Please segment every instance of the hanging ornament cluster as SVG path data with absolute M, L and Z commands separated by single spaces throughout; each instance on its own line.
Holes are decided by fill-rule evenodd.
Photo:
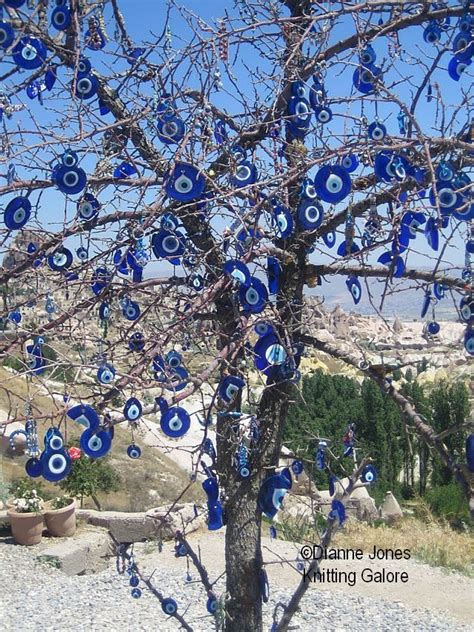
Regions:
M 175 311 L 180 318 L 199 321 L 199 305 L 214 282 L 231 291 L 230 305 L 250 333 L 241 352 L 269 385 L 302 379 L 299 369 L 304 346 L 287 337 L 284 326 L 272 317 L 272 310 L 282 299 L 283 262 L 297 240 L 304 242 L 303 254 L 335 247 L 337 223 L 344 224 L 344 235 L 336 250 L 340 260 L 362 256 L 383 243 L 384 251 L 376 261 L 387 268 L 390 281 L 407 275 L 407 251 L 420 243 L 440 253 L 447 227 L 454 224 L 468 227 L 462 276 L 466 286 L 456 306 L 465 328 L 464 347 L 467 354 L 474 355 L 474 300 L 471 256 L 474 252 L 474 205 L 469 167 L 456 149 L 443 147 L 433 154 L 434 178 L 412 146 L 412 112 L 397 104 L 396 111 L 378 112 L 386 100 L 384 81 L 390 74 L 375 50 L 381 39 L 360 42 L 350 85 L 352 93 L 363 97 L 358 132 L 330 156 L 328 142 L 337 128 L 340 100 L 329 93 L 326 67 L 320 64 L 307 84 L 298 66 L 269 127 L 275 174 L 282 174 L 285 158 L 303 165 L 292 200 L 286 194 L 280 175 L 275 183 L 262 168 L 265 146 L 251 143 L 226 113 L 209 101 L 214 90 L 223 88 L 218 63 L 229 63 L 229 31 L 222 20 L 210 55 L 208 84 L 198 110 L 192 111 L 187 91 L 178 92 L 176 77 L 154 83 L 146 98 L 147 154 L 154 154 L 153 143 L 159 143 L 160 160 L 154 161 L 150 183 L 161 195 L 159 203 L 125 211 L 130 225 L 120 233 L 121 240 L 100 257 L 88 238 L 103 221 L 98 164 L 92 178 L 85 173 L 89 155 L 64 146 L 51 163 L 50 181 L 60 193 L 74 198 L 74 220 L 80 227 L 80 244 L 68 249 L 62 239 L 44 251 L 31 242 L 26 248 L 35 269 L 44 265 L 69 286 L 78 278 L 76 260 L 83 271 L 93 261 L 87 280 L 91 298 L 96 301 L 102 338 L 98 355 L 94 357 L 96 390 L 102 394 L 119 385 L 123 369 L 114 350 L 103 351 L 108 331 L 118 321 L 128 328 L 122 339 L 126 352 L 146 365 L 163 394 L 154 400 L 160 428 L 165 437 L 179 440 L 191 430 L 191 415 L 175 396 L 193 383 L 184 356 L 194 342 L 190 333 L 178 340 L 168 339 L 165 354 L 145 327 L 147 307 L 133 287 L 145 281 L 151 258 L 184 273 L 185 310 L 179 300 Z M 67 64 L 68 80 L 62 79 L 54 55 L 40 38 L 28 35 L 2 14 L 0 21 L 0 47 L 18 68 L 35 74 L 23 84 L 31 106 L 36 106 L 66 87 L 76 107 L 95 116 L 116 115 L 122 84 L 112 91 L 82 50 Z M 254 475 L 253 461 L 259 449 L 260 429 L 256 418 L 244 416 L 238 405 L 250 381 L 244 366 L 236 365 L 224 370 L 214 395 L 219 417 L 232 423 L 234 476 L 243 483 Z M 11 434 L 11 445 L 22 432 L 27 439 L 27 474 L 57 483 L 68 475 L 73 464 L 60 429 L 53 425 L 46 433 L 43 452 L 39 449 L 35 420 L 28 418 L 24 430 Z M 474 56 L 474 21 L 468 7 L 453 29 L 449 20 L 433 21 L 423 26 L 423 48 L 449 46 L 452 53 L 446 76 L 459 83 Z M 105 173 L 116 188 L 138 185 L 150 177 L 143 159 L 127 143 L 132 135 L 113 125 L 103 134 Z M 67 417 L 81 426 L 80 447 L 85 456 L 97 460 L 110 452 L 115 431 L 109 417 L 100 418 L 93 406 L 81 403 L 68 408 Z M 213 462 L 204 468 L 208 528 L 215 531 L 225 525 L 225 493 L 215 472 L 216 447 L 207 435 L 198 449 Z M 273 520 L 293 482 L 305 469 L 298 458 L 289 466 L 264 478 L 258 497 L 259 509 Z M 20 231 L 36 217 L 29 190 L 7 202 L 2 219 L 8 231 Z M 107 46 L 107 32 L 99 7 L 80 19 L 84 45 L 90 57 Z M 421 306 L 425 337 L 434 338 L 441 332 L 434 309 L 448 289 L 438 282 L 425 285 Z M 142 456 L 134 437 L 144 413 L 145 395 L 134 392 L 124 401 L 121 413 L 132 432 L 126 455 L 132 460 Z M 218 207 L 232 214 L 232 225 L 222 236 L 222 253 L 215 254 L 208 247 L 212 213 Z M 73 6 L 66 0 L 56 0 L 48 21 L 56 39 L 72 28 Z M 23 347 L 29 376 L 42 375 L 47 368 L 42 337 L 37 337 Z M 328 474 L 332 496 L 340 479 L 332 471 L 335 459 L 327 439 L 319 439 L 315 454 L 315 468 Z M 142 72 L 148 52 L 123 38 L 121 45 L 128 72 Z M 362 177 L 368 177 L 374 201 L 366 214 L 354 211 Z M 355 425 L 350 423 L 342 440 L 341 459 L 352 458 L 357 465 Z M 363 299 L 362 274 L 346 273 L 345 286 L 356 306 Z M 126 567 L 133 598 L 141 597 L 140 577 L 132 554 Z M 50 324 L 62 308 L 59 297 L 48 291 L 43 297 Z M 377 470 L 370 463 L 361 468 L 360 482 L 368 486 L 377 482 Z M 334 497 L 328 519 L 345 523 L 345 505 Z M 390 191 L 387 216 L 378 215 L 377 195 Z M 7 318 L 17 330 L 23 325 L 21 310 L 13 308 Z M 395 33 L 390 36 L 389 51 L 393 56 L 403 54 Z M 163 612 L 170 615 L 177 612 L 176 600 L 162 599 Z M 259 577 L 263 601 L 268 600 L 268 580 L 263 569 Z M 313 26 L 310 41 L 324 42 L 324 29 Z M 11 163 L 6 177 L 9 187 L 19 179 L 15 166 Z M 472 470 L 473 441 L 471 436 L 466 447 L 467 462 Z M 166 27 L 163 50 L 171 52 L 171 30 Z M 216 612 L 217 598 L 209 594 L 207 612 Z M 23 0 L 3 0 L 6 7 L 24 7 Z M 179 557 L 189 554 L 184 542 L 176 543 Z M 286 41 L 291 44 L 291 24 L 283 24 Z M 431 84 L 427 86 L 429 102 L 437 100 Z M 375 112 L 365 116 L 363 108 L 375 102 Z M 210 410 L 201 424 L 207 429 L 211 422 Z M 472 129 L 461 138 L 472 144 Z M 8 110 L 2 94 L 1 115 Z M 274 251 L 267 248 L 269 240 L 278 246 Z M 182 280 L 179 274 L 172 277 L 177 286 Z M 355 225 L 362 214 L 363 230 Z M 243 327 L 235 332 L 236 339 L 243 335 Z
M 61 192 L 67 195 L 74 195 L 83 191 L 87 183 L 87 177 L 85 172 L 82 168 L 78 167 L 79 158 L 76 152 L 68 150 L 61 157 L 60 161 L 53 169 L 51 180 Z
M 292 486 L 292 478 L 290 468 L 285 468 L 279 473 L 268 476 L 263 482 L 259 492 L 258 503 L 260 509 L 269 519 L 273 519 L 281 508 L 285 496 Z
M 221 61 L 225 64 L 228 60 L 228 38 L 225 23 L 223 19 L 220 23 L 218 32 L 219 42 L 219 57 Z

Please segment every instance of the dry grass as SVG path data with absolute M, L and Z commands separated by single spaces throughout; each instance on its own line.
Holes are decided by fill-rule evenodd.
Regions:
M 338 532 L 333 543 L 339 547 L 360 548 L 365 551 L 372 550 L 375 544 L 378 548 L 402 549 L 409 548 L 413 557 L 430 565 L 455 570 L 472 577 L 474 576 L 474 541 L 472 534 L 455 532 L 448 524 L 432 519 L 427 522 L 414 518 L 405 518 L 394 526 L 388 526 L 384 524 L 374 526 L 354 521 L 348 522 L 344 530 Z
M 25 403 L 28 399 L 28 390 L 26 380 L 4 367 L 0 366 L 0 410 L 4 412 L 1 418 L 6 418 L 8 412 L 12 419 L 18 414 L 21 418 L 24 414 Z M 59 411 L 59 405 L 54 402 L 51 397 L 35 384 L 32 384 L 30 388 L 31 405 L 35 416 L 39 416 Z
M 195 483 L 191 484 L 188 475 L 169 458 L 152 447 L 142 446 L 142 455 L 139 461 L 130 459 L 125 452 L 132 439 L 126 428 L 116 427 L 111 453 L 107 458 L 108 463 L 117 471 L 121 479 L 120 490 L 109 494 L 99 494 L 98 499 L 103 510 L 132 511 L 142 511 L 154 507 L 170 503 L 179 498 L 181 502 L 204 501 L 204 495 L 200 484 Z M 28 394 L 25 380 L 0 366 L 0 418 L 13 417 L 17 414 L 23 415 Z M 26 477 L 24 468 L 27 458 L 23 456 L 14 456 L 9 449 L 4 449 L 8 439 L 2 438 L 3 453 L 0 452 L 0 490 L 2 497 L 7 494 L 6 487 L 13 481 Z M 62 406 L 42 391 L 33 385 L 30 395 L 33 400 L 34 416 L 62 412 Z M 82 430 L 73 423 L 68 423 L 66 428 L 61 423 L 61 429 L 68 444 L 78 440 Z M 58 486 L 41 478 L 38 481 L 42 496 L 47 499 L 58 495 L 59 491 Z M 44 434 L 49 425 L 39 422 L 38 427 L 39 446 L 42 447 Z M 84 506 L 95 508 L 94 501 L 87 499 Z M 52 390 L 57 390 L 57 386 L 50 383 Z M 54 421 L 59 423 L 59 414 Z M 7 426 L 6 437 L 10 432 Z
M 121 482 L 120 491 L 98 497 L 103 509 L 130 511 L 142 511 L 152 507 L 171 503 L 179 497 L 182 502 L 204 501 L 204 495 L 200 485 L 195 483 L 189 487 L 189 476 L 170 459 L 152 447 L 142 446 L 142 455 L 139 461 L 130 459 L 126 454 L 126 450 L 132 439 L 126 428 L 116 427 L 111 453 L 107 458 L 108 462 L 120 474 Z M 23 417 L 25 404 L 29 396 L 25 379 L 0 366 L 0 419 L 14 418 L 16 414 Z M 27 458 L 23 456 L 14 456 L 9 449 L 5 450 L 6 438 L 2 439 L 3 451 L 0 455 L 0 486 L 4 489 L 11 482 L 26 476 L 24 468 Z M 63 410 L 61 401 L 56 402 L 39 386 L 32 383 L 29 394 L 32 400 L 33 412 L 34 417 L 53 413 L 56 425 L 62 416 Z M 65 426 L 61 423 L 61 429 L 68 445 L 79 439 L 82 429 L 70 422 Z M 46 499 L 59 495 L 58 486 L 39 479 L 41 492 Z M 48 424 L 39 422 L 38 427 L 38 436 L 41 448 Z M 52 391 L 62 392 L 63 385 L 50 382 L 49 386 Z M 87 500 L 84 506 L 95 507 L 92 501 Z M 9 430 L 7 426 L 6 434 L 8 438 Z
M 121 480 L 119 491 L 107 494 L 99 494 L 98 499 L 103 510 L 132 511 L 141 511 L 173 502 L 187 489 L 179 502 L 192 502 L 205 500 L 200 483 L 194 483 L 189 487 L 189 476 L 170 459 L 154 448 L 142 445 L 142 457 L 138 460 L 132 460 L 127 455 L 126 450 L 131 441 L 130 433 L 124 428 L 116 427 L 111 451 L 106 458 L 108 462 L 119 475 Z M 24 467 L 27 456 L 14 456 L 8 452 L 0 456 L 0 482 L 7 486 L 10 482 L 26 477 Z M 52 498 L 60 493 L 57 485 L 39 478 L 40 488 L 43 498 Z M 70 423 L 68 427 L 68 442 L 79 439 L 81 429 Z M 46 425 L 39 423 L 38 432 L 40 445 L 42 445 Z M 95 509 L 94 501 L 87 499 L 83 506 Z
M 474 577 L 474 540 L 472 531 L 464 532 L 454 531 L 447 522 L 434 517 L 425 503 L 420 502 L 418 506 L 419 512 L 416 517 L 406 517 L 395 524 L 390 526 L 380 521 L 372 524 L 349 519 L 342 530 L 337 531 L 330 546 L 348 549 L 360 549 L 367 553 L 373 551 L 374 545 L 379 549 L 409 549 L 411 557 L 430 565 L 460 572 L 470 577 Z M 315 514 L 313 523 L 310 517 L 286 518 L 279 526 L 279 535 L 285 540 L 297 542 L 311 542 L 317 545 L 320 541 L 320 534 L 326 526 L 326 520 L 319 514 Z
M 200 483 L 194 483 L 189 487 L 190 477 L 168 457 L 162 454 L 155 448 L 142 444 L 142 455 L 139 460 L 131 460 L 126 453 L 126 449 L 130 442 L 130 434 L 124 429 L 116 427 L 109 464 L 119 473 L 122 480 L 122 485 L 120 490 L 100 499 L 104 509 L 111 509 L 125 511 L 140 511 L 173 502 L 187 489 L 184 495 L 180 498 L 180 502 L 204 501 L 204 495 Z

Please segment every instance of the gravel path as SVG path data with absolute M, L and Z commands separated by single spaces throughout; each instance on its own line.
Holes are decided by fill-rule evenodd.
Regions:
M 106 570 L 95 575 L 68 577 L 55 568 L 36 562 L 35 557 L 40 551 L 39 547 L 20 547 L 0 538 L 0 625 L 2 631 L 86 631 L 140 630 L 164 632 L 179 629 L 174 621 L 166 618 L 157 600 L 145 589 L 140 599 L 135 600 L 130 595 L 127 577 L 117 575 L 114 562 Z M 398 601 L 390 602 L 383 599 L 364 596 L 349 590 L 320 591 L 313 588 L 306 593 L 300 613 L 292 620 L 296 630 L 349 630 L 353 632 L 371 630 L 427 630 L 466 631 L 472 628 L 438 611 L 410 608 Z M 147 571 L 155 571 L 153 578 L 156 586 L 166 596 L 173 597 L 178 602 L 180 611 L 196 632 L 207 632 L 214 629 L 212 618 L 206 612 L 206 597 L 200 583 L 186 582 L 186 562 L 183 558 L 175 559 L 172 552 L 172 543 L 166 543 L 164 552 L 160 554 L 149 545 L 137 545 L 137 562 Z M 271 594 L 269 603 L 265 607 L 265 630 L 271 627 L 273 609 L 278 602 L 287 600 L 290 592 L 280 583 L 271 581 Z M 218 595 L 225 588 L 221 579 L 215 588 Z M 190 569 L 194 580 L 197 575 Z M 440 594 L 439 599 L 447 597 Z

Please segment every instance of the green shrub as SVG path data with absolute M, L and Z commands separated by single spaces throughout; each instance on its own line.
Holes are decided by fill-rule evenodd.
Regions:
M 378 479 L 376 483 L 368 487 L 367 490 L 369 494 L 374 500 L 375 504 L 378 506 L 382 504 L 385 498 L 388 491 L 391 491 L 394 495 L 398 499 L 402 497 L 401 486 L 399 482 L 393 481 L 390 482 Z
M 41 482 L 35 479 L 29 478 L 22 478 L 11 482 L 9 486 L 9 493 L 10 497 L 15 498 L 23 498 L 29 495 L 35 489 L 41 497 Z
M 417 366 L 417 373 L 418 375 L 423 372 L 424 372 L 428 369 L 429 365 L 428 359 L 425 357 L 423 357 L 421 362 L 418 362 L 416 366 Z
M 402 484 L 400 489 L 401 497 L 405 500 L 411 500 L 415 497 L 416 493 L 416 491 L 414 487 L 410 485 L 406 484 Z
M 402 377 L 402 373 L 400 369 L 398 367 L 396 370 L 395 368 L 392 374 L 393 378 L 395 381 L 399 381 Z
M 82 454 L 80 458 L 73 460 L 71 471 L 67 478 L 59 483 L 59 487 L 64 490 L 70 496 L 80 499 L 82 508 L 84 498 L 91 497 L 100 510 L 100 505 L 97 499 L 97 493 L 108 493 L 119 490 L 120 478 L 116 471 L 103 459 L 93 460 Z
M 50 375 L 50 379 L 57 381 L 63 382 L 67 384 L 73 384 L 76 379 L 76 370 L 73 366 L 60 365 L 52 369 Z
M 325 517 L 318 513 L 308 516 L 299 516 L 295 518 L 289 517 L 284 519 L 276 526 L 278 537 L 281 539 L 294 542 L 303 542 L 307 541 L 318 542 L 319 533 L 327 526 L 327 521 Z
M 58 496 L 60 497 L 55 497 L 52 501 L 52 507 L 54 510 L 58 510 L 69 506 L 73 501 L 72 497 L 66 496 Z
M 26 368 L 25 362 L 22 361 L 18 358 L 14 356 L 6 357 L 3 361 L 3 366 L 7 367 L 14 370 L 15 371 L 19 372 L 23 372 L 27 369 Z
M 469 522 L 469 512 L 467 502 L 460 486 L 455 481 L 447 485 L 434 487 L 428 491 L 425 497 L 432 512 L 437 516 L 442 517 L 449 521 L 453 526 L 460 525 L 461 521 Z

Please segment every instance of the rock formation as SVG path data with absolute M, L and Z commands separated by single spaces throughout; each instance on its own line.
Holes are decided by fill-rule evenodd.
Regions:
M 386 495 L 384 501 L 379 510 L 380 514 L 380 518 L 390 524 L 392 524 L 397 521 L 403 518 L 403 512 L 398 502 L 390 490 Z

